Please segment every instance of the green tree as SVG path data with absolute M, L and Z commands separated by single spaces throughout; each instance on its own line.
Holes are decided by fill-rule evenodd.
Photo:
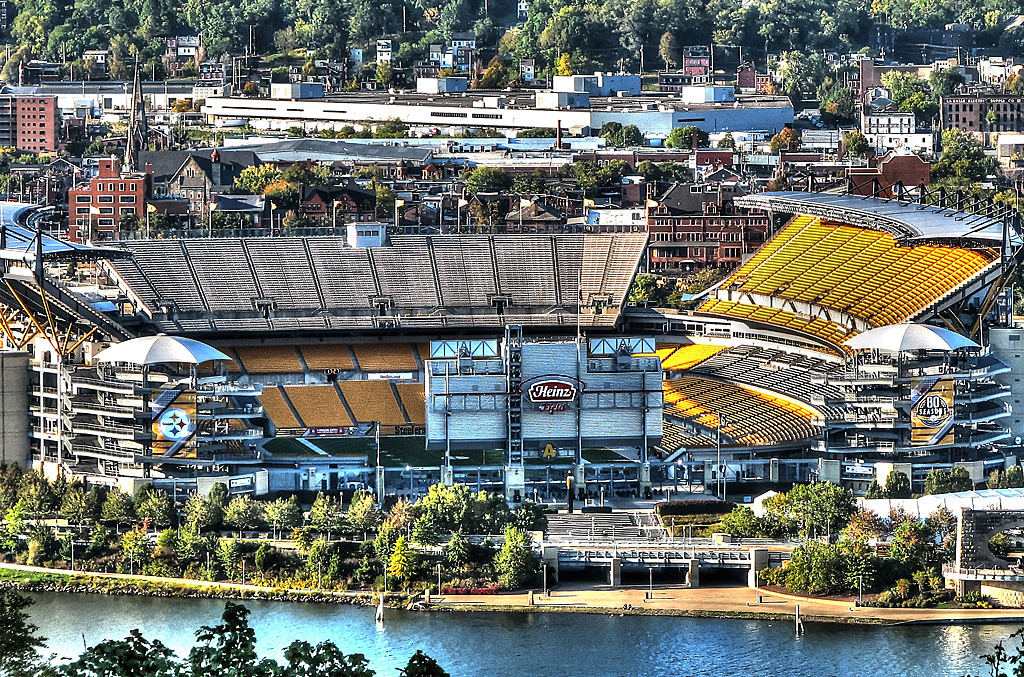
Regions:
M 348 519 L 356 529 L 365 533 L 375 531 L 383 521 L 380 511 L 376 508 L 372 495 L 361 489 L 354 494 L 347 513 Z
M 147 534 L 139 528 L 128 531 L 120 538 L 119 551 L 122 564 L 127 566 L 130 572 L 139 572 L 149 561 L 152 550 Z
M 102 508 L 102 519 L 106 521 L 115 523 L 115 532 L 120 534 L 119 529 L 121 525 L 128 524 L 132 522 L 134 518 L 134 502 L 133 497 L 129 494 L 116 491 L 108 493 Z
M 88 495 L 80 483 L 75 483 L 65 494 L 59 512 L 60 515 L 80 528 L 90 517 L 89 512 Z
M 736 142 L 731 132 L 728 132 L 717 142 L 716 147 L 719 148 L 723 148 L 736 149 Z
M 65 667 L 62 673 L 70 677 L 175 677 L 178 672 L 173 652 L 158 640 L 149 640 L 143 637 L 138 629 L 133 629 L 126 638 L 119 640 L 106 640 L 85 650 L 76 660 Z
M 226 576 L 230 579 L 234 580 L 240 572 L 240 568 L 242 561 L 242 551 L 240 542 L 232 538 L 220 538 L 218 542 L 216 556 L 224 571 Z
M 186 521 L 195 528 L 197 533 L 201 533 L 204 528 L 215 526 L 221 521 L 220 516 L 214 503 L 209 500 L 209 498 L 197 494 L 189 497 L 185 504 L 185 509 Z
M 709 143 L 709 137 L 708 133 L 701 130 L 694 126 L 688 126 L 684 127 L 676 127 L 671 130 L 666 140 L 666 145 L 670 148 L 693 148 L 696 140 L 696 147 L 701 148 L 706 148 Z
M 454 567 L 458 567 L 466 564 L 469 560 L 469 543 L 461 531 L 451 532 L 451 536 L 444 549 L 444 557 L 449 564 Z
M 522 587 L 532 581 L 539 570 L 538 562 L 531 547 L 531 537 L 525 530 L 510 526 L 505 529 L 504 540 L 501 547 L 494 557 L 493 566 L 503 585 L 509 589 L 516 589 Z
M 866 137 L 859 131 L 855 130 L 843 135 L 843 146 L 850 155 L 857 157 L 863 157 L 869 148 Z
M 926 477 L 924 487 L 924 493 L 929 495 L 934 494 L 942 494 L 950 492 L 950 478 L 948 473 L 941 469 L 935 467 Z
M 45 646 L 46 639 L 37 635 L 38 627 L 29 621 L 29 615 L 24 611 L 34 603 L 32 599 L 22 596 L 11 590 L 1 590 L 0 595 L 0 674 L 12 677 L 34 677 L 45 671 L 38 651 Z
M 388 571 L 389 575 L 402 581 L 405 587 L 407 588 L 416 570 L 416 556 L 407 543 L 405 536 L 399 536 L 395 542 L 394 547 L 388 562 Z
M 965 83 L 965 77 L 958 71 L 951 68 L 945 68 L 941 69 L 935 68 L 929 75 L 928 81 L 931 88 L 933 97 L 936 99 L 954 94 L 957 88 Z
M 242 169 L 235 181 L 235 185 L 236 189 L 243 193 L 252 194 L 262 194 L 265 189 L 270 185 L 281 178 L 281 171 L 276 168 L 273 164 L 263 164 L 261 165 L 253 165 Z
M 163 490 L 151 490 L 136 499 L 136 514 L 139 519 L 149 519 L 153 525 L 159 528 L 167 528 L 174 523 L 176 516 L 172 498 Z
M 417 650 L 415 654 L 411 657 L 407 665 L 400 673 L 402 677 L 450 677 L 449 673 L 444 670 L 437 664 L 436 660 L 419 650 Z
M 248 622 L 249 611 L 244 606 L 227 602 L 221 623 L 214 626 L 202 626 L 197 633 L 197 640 L 202 644 L 192 649 L 187 660 L 187 666 L 190 674 L 196 677 L 200 675 L 221 675 L 235 677 L 273 677 L 275 673 L 275 665 L 272 660 L 259 658 L 255 650 L 256 639 L 255 634 Z
M 912 494 L 910 478 L 904 473 L 895 469 L 890 471 L 886 478 L 885 485 L 885 493 L 887 498 L 892 498 L 901 499 L 910 498 Z
M 671 32 L 666 31 L 661 37 L 659 41 L 659 55 L 664 63 L 666 70 L 671 70 L 678 66 L 680 59 L 680 50 L 678 42 L 675 35 Z
M 344 524 L 345 515 L 339 501 L 323 494 L 323 492 L 318 492 L 308 516 L 309 523 L 314 529 L 327 534 L 328 541 L 331 537 L 332 533 L 340 530 Z
M 954 466 L 949 473 L 949 492 L 961 492 L 972 491 L 974 488 L 974 483 L 967 469 L 961 466 Z M 1009 471 L 1007 471 L 1007 478 L 1009 481 Z
M 279 530 L 296 528 L 302 524 L 302 512 L 297 497 L 293 495 L 287 499 L 280 498 L 266 505 L 264 515 L 267 522 L 273 527 L 275 539 L 278 537 Z
M 737 506 L 722 519 L 721 526 L 722 531 L 737 537 L 747 538 L 760 536 L 762 532 L 760 521 L 750 508 L 743 506 Z
M 255 529 L 262 523 L 263 513 L 263 504 L 248 496 L 238 496 L 230 501 L 225 512 L 224 521 L 227 525 L 239 530 L 239 538 L 242 538 L 242 531 Z
M 512 177 L 506 172 L 499 168 L 484 166 L 480 166 L 464 172 L 462 177 L 467 193 L 472 194 L 480 192 L 499 192 L 507 190 L 512 186 Z
M 799 134 L 793 128 L 787 127 L 774 135 L 770 141 L 770 153 L 776 154 L 783 150 L 794 150 L 798 148 L 799 144 Z
M 369 669 L 367 659 L 361 654 L 346 655 L 333 642 L 327 641 L 314 646 L 304 641 L 295 641 L 285 649 L 284 656 L 287 664 L 278 674 L 282 677 L 373 677 L 374 671 Z

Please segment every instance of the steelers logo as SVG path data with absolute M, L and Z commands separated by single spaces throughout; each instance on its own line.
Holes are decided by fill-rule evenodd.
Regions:
M 160 431 L 167 440 L 178 441 L 186 438 L 189 436 L 191 425 L 190 417 L 186 412 L 179 408 L 174 408 L 164 411 L 160 418 L 158 423 Z

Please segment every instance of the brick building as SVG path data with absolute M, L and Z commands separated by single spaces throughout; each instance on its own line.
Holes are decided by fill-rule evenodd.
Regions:
M 61 119 L 56 96 L 14 95 L 0 95 L 0 146 L 12 146 L 24 151 L 36 153 L 51 153 L 56 151 L 61 137 Z
M 87 183 L 69 191 L 69 220 L 68 237 L 71 241 L 80 242 L 87 240 L 117 239 L 119 221 L 126 215 L 131 214 L 141 219 L 145 219 L 147 199 L 152 196 L 152 183 L 150 175 L 143 173 L 129 173 L 121 171 L 120 159 L 112 157 L 100 160 L 97 175 Z
M 860 195 L 886 197 L 896 197 L 890 187 L 900 183 L 909 190 L 921 185 L 930 185 L 930 163 L 913 153 L 903 149 L 898 149 L 889 152 L 875 161 L 874 166 L 859 168 L 851 168 L 850 173 L 850 193 Z
M 741 187 L 710 184 L 685 184 L 677 183 L 667 190 L 648 211 L 648 228 L 650 235 L 648 247 L 648 271 L 664 273 L 691 273 L 707 268 L 731 269 L 739 265 L 744 255 L 751 254 L 761 247 L 767 238 L 770 218 L 763 212 L 735 207 L 733 199 L 746 193 Z
M 1024 131 L 1024 96 L 1009 94 L 973 94 L 948 96 L 940 98 L 940 120 L 942 129 L 957 128 L 976 135 L 984 141 L 988 134 Z
M 332 203 L 338 222 L 376 222 L 376 192 L 365 190 L 350 182 L 343 186 L 303 186 L 300 193 L 299 206 L 299 215 L 315 219 L 332 219 Z

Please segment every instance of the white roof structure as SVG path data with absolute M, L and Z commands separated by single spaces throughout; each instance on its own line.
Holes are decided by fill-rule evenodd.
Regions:
M 980 348 L 978 344 L 956 333 L 943 328 L 923 324 L 901 323 L 876 328 L 862 333 L 844 342 L 845 345 L 855 350 L 869 350 L 873 349 L 897 352 L 916 350 L 929 350 L 950 351 L 962 348 Z
M 983 490 L 922 496 L 916 499 L 862 499 L 860 502 L 863 508 L 883 518 L 887 518 L 891 510 L 901 508 L 908 514 L 923 519 L 943 506 L 955 515 L 962 508 L 978 510 L 1024 510 L 1024 489 L 1015 488 L 1013 489 L 987 489 Z
M 232 360 L 229 356 L 206 344 L 196 340 L 159 334 L 155 336 L 150 336 L 133 339 L 116 344 L 99 353 L 95 358 L 96 363 L 126 363 L 140 365 L 179 363 L 198 364 L 215 360 Z

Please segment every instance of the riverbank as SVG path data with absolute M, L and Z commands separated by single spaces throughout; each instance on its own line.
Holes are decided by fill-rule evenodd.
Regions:
M 523 592 L 488 595 L 432 595 L 429 603 L 415 603 L 411 609 L 432 612 L 509 612 L 668 616 L 700 618 L 737 618 L 793 622 L 798 605 L 803 621 L 879 625 L 1024 623 L 1024 609 L 914 609 L 859 607 L 836 600 L 818 599 L 734 586 L 695 588 L 658 586 L 651 592 L 647 586 L 617 587 L 574 583 L 562 585 L 545 596 L 539 593 Z M 228 582 L 211 582 L 182 579 L 88 572 L 84 573 L 0 563 L 0 587 L 32 592 L 62 592 L 192 598 L 254 600 L 357 605 L 366 606 L 374 604 L 375 593 L 283 589 Z M 399 593 L 388 593 L 388 607 L 407 608 L 410 598 Z

